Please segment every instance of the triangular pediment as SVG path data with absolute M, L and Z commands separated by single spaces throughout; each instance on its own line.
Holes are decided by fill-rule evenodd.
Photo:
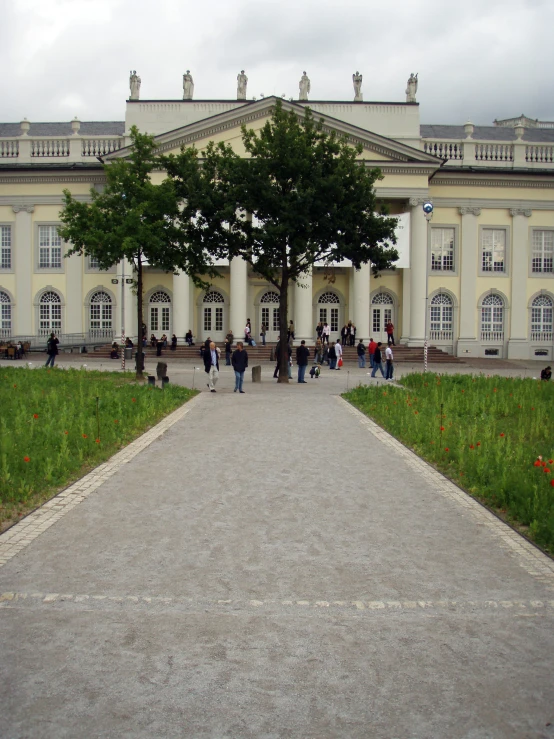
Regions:
M 241 134 L 242 125 L 255 130 L 261 129 L 271 117 L 276 103 L 278 99 L 285 110 L 292 110 L 303 118 L 306 106 L 271 96 L 221 113 L 161 134 L 154 137 L 160 154 L 178 153 L 182 147 L 194 146 L 200 151 L 205 148 L 210 141 L 229 143 L 239 155 L 244 153 Z M 324 130 L 345 136 L 352 145 L 362 144 L 363 150 L 360 158 L 372 162 L 394 165 L 413 165 L 426 166 L 431 170 L 440 168 L 442 160 L 413 147 L 318 112 L 314 112 L 314 117 L 323 121 Z M 108 158 L 125 157 L 130 149 L 125 148 L 111 154 Z

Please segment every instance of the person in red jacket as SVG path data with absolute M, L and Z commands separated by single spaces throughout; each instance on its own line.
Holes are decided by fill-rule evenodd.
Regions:
M 370 338 L 370 342 L 368 348 L 369 357 L 370 361 L 370 368 L 372 368 L 373 370 L 374 364 L 374 354 L 377 347 L 377 343 L 375 342 L 373 338 Z
M 387 342 L 390 347 L 391 343 L 394 347 L 395 346 L 394 337 L 394 326 L 390 320 L 386 325 L 386 329 L 387 337 L 388 341 Z

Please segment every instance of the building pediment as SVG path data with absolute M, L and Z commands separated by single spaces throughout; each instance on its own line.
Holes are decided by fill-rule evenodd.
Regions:
M 182 147 L 194 146 L 201 151 L 211 141 L 230 143 L 238 154 L 244 153 L 240 129 L 243 125 L 254 130 L 261 129 L 271 117 L 278 99 L 286 111 L 292 110 L 300 117 L 304 116 L 305 106 L 273 97 L 269 97 L 231 110 L 226 111 L 155 136 L 159 153 L 163 154 L 178 153 Z M 379 166 L 383 163 L 390 167 L 396 165 L 422 167 L 430 173 L 440 167 L 442 160 L 421 150 L 315 111 L 314 118 L 322 120 L 324 130 L 329 133 L 333 131 L 346 138 L 353 146 L 361 144 L 363 150 L 360 158 Z M 106 159 L 125 157 L 130 152 L 128 147 L 111 154 Z

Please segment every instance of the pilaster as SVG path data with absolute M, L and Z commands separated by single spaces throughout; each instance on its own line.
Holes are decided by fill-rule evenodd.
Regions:
M 15 214 L 14 263 L 16 282 L 16 291 L 15 298 L 16 306 L 14 327 L 16 335 L 33 335 L 33 310 L 32 277 L 34 270 L 33 245 L 33 233 L 32 214 L 34 210 L 34 205 L 13 205 L 12 209 Z
M 312 325 L 313 315 L 312 305 L 313 301 L 312 290 L 312 269 L 301 275 L 294 285 L 294 314 L 295 336 L 295 344 L 299 344 L 303 339 L 308 343 L 313 343 L 313 338 L 314 328 Z
M 411 323 L 410 319 L 411 313 L 411 269 L 407 268 L 403 268 L 402 273 L 402 333 L 400 339 L 400 344 L 408 344 L 410 339 L 411 331 Z
M 190 299 L 191 295 L 190 282 L 190 276 L 184 272 L 173 275 L 173 331 L 179 339 L 183 339 L 187 331 L 192 328 L 190 313 Z
M 411 274 L 410 293 L 410 338 L 408 342 L 408 346 L 423 346 L 425 340 L 427 299 L 427 261 L 428 225 L 422 206 L 427 200 L 420 198 L 410 198 L 409 203 L 411 207 L 410 254 L 410 270 Z
M 230 323 L 232 332 L 236 338 L 244 337 L 244 327 L 248 318 L 247 309 L 247 296 L 248 292 L 247 275 L 247 262 L 241 257 L 234 257 L 230 263 Z
M 83 257 L 77 253 L 65 259 L 66 287 L 66 312 L 64 326 L 64 333 L 75 334 L 81 333 L 85 331 L 83 317 L 84 306 L 83 285 Z
M 508 342 L 508 359 L 529 359 L 528 317 L 527 300 L 528 250 L 528 219 L 532 214 L 532 210 L 523 208 L 510 208 L 510 214 L 512 218 L 512 238 L 511 271 L 512 276 L 511 285 L 511 303 L 509 315 L 510 321 L 510 338 Z
M 477 338 L 477 306 L 476 283 L 478 272 L 478 228 L 477 219 L 481 213 L 481 209 L 477 207 L 460 207 L 459 212 L 462 217 L 459 258 L 460 262 L 460 313 L 459 334 L 457 350 L 458 355 L 470 353 L 477 356 L 480 344 Z
M 353 269 L 353 298 L 352 302 L 353 312 L 353 321 L 356 327 L 356 336 L 357 340 L 363 339 L 366 342 L 370 336 L 370 265 L 368 263 L 361 266 L 359 270 Z

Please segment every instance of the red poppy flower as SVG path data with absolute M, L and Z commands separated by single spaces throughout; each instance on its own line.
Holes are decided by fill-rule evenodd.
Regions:
M 521 409 L 521 405 L 519 404 L 518 403 L 518 408 Z
M 544 473 L 550 473 L 551 471 L 550 469 L 545 467 L 543 470 Z
M 449 448 L 447 446 L 445 449 L 445 452 L 449 452 Z
M 415 412 L 414 410 L 414 414 L 417 415 L 418 413 L 417 409 Z
M 116 424 L 120 422 L 116 419 L 114 419 L 114 423 L 116 423 Z
M 64 431 L 64 435 L 68 435 L 68 431 L 66 431 L 68 430 Z
M 39 415 L 38 417 L 38 414 L 35 413 L 34 415 L 33 413 L 33 417 L 34 419 L 38 419 Z
M 546 462 L 542 461 L 541 464 L 542 467 L 546 467 Z
M 98 437 L 96 440 L 95 438 L 95 443 L 99 444 L 100 443 L 100 439 Z
M 26 456 L 24 458 L 24 462 L 28 463 L 29 461 L 30 463 L 30 457 Z
M 549 464 L 554 464 L 554 460 L 550 459 L 548 461 Z
M 495 388 L 494 387 L 493 392 L 497 392 L 497 388 Z
M 460 391 L 463 393 L 465 393 L 465 390 L 463 389 Z
M 132 398 L 132 402 L 136 402 L 136 398 Z
M 470 447 L 469 448 L 472 450 L 476 449 L 474 448 L 476 447 L 472 444 L 468 446 Z
M 481 442 L 477 442 L 477 447 L 480 447 L 481 446 Z
M 532 406 L 531 410 L 535 410 L 534 406 L 533 408 Z
M 15 384 L 13 386 L 15 390 L 17 387 L 17 385 Z
M 541 462 L 538 460 L 537 459 L 534 463 L 534 466 L 537 467 L 541 467 Z
M 444 431 L 445 429 L 444 425 L 443 427 L 442 425 L 440 428 L 440 431 Z
M 463 476 L 465 474 L 462 472 L 460 472 L 460 476 Z
M 504 437 L 506 435 L 504 433 L 500 433 L 500 437 Z
M 550 484 L 553 488 L 554 487 L 554 478 L 550 480 Z
M 86 439 L 87 438 L 89 437 L 85 434 L 82 434 L 82 437 Z

